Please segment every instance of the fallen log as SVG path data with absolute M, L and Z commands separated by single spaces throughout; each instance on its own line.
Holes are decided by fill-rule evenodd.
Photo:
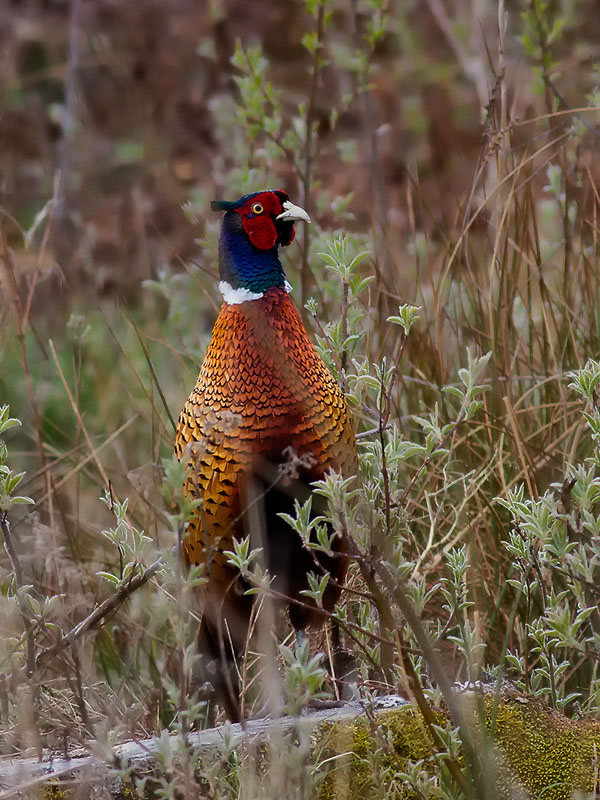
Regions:
M 323 800 L 380 800 L 385 794 L 385 782 L 394 783 L 397 798 L 416 796 L 410 781 L 439 786 L 443 761 L 436 752 L 421 713 L 401 697 L 381 698 L 370 705 L 356 701 L 332 708 L 308 711 L 302 716 L 252 720 L 243 725 L 226 725 L 185 735 L 171 735 L 105 748 L 92 744 L 90 754 L 66 758 L 49 757 L 44 761 L 3 757 L 0 761 L 0 800 L 11 798 L 78 797 L 84 792 L 100 800 L 115 800 L 176 786 L 183 797 L 212 796 L 215 788 L 231 787 L 231 797 L 237 796 L 236 786 L 244 786 L 244 795 L 263 798 L 314 797 Z M 598 797 L 600 782 L 597 756 L 600 751 L 600 721 L 592 719 L 573 720 L 512 688 L 504 688 L 497 697 L 490 688 L 478 686 L 462 692 L 461 701 L 471 710 L 473 739 L 479 743 L 480 763 L 493 794 L 499 798 L 543 798 L 547 800 L 570 800 L 576 791 L 589 798 Z M 449 725 L 444 708 L 434 710 L 440 727 Z

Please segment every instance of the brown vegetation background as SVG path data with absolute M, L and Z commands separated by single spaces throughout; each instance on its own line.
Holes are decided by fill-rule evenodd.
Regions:
M 228 194 L 227 171 L 237 160 L 214 120 L 212 105 L 222 97 L 236 98 L 235 69 L 230 62 L 238 38 L 244 46 L 260 44 L 271 63 L 269 77 L 285 90 L 285 101 L 291 111 L 310 94 L 310 57 L 301 42 L 302 33 L 311 28 L 311 17 L 299 0 L 214 1 L 86 0 L 36 2 L 3 0 L 0 10 L 0 204 L 27 230 L 50 198 L 54 198 L 53 223 L 43 252 L 19 252 L 18 270 L 40 269 L 39 285 L 33 296 L 34 313 L 60 317 L 74 293 L 101 297 L 116 293 L 135 302 L 141 280 L 153 276 L 159 264 L 193 258 L 195 232 L 182 213 L 181 206 L 199 187 L 205 196 Z M 328 112 L 348 88 L 335 62 L 325 69 L 315 95 L 321 156 L 315 175 L 331 197 L 353 191 L 354 226 L 365 231 L 383 205 L 395 251 L 410 232 L 410 212 L 416 215 L 419 230 L 448 237 L 461 220 L 465 193 L 471 185 L 485 130 L 485 110 L 493 85 L 485 46 L 495 53 L 498 27 L 496 2 L 423 0 L 389 5 L 398 25 L 378 43 L 367 111 L 357 102 L 345 114 L 333 135 L 329 130 Z M 569 106 L 578 107 L 592 87 L 588 66 L 599 55 L 600 17 L 595 0 L 580 1 L 558 45 L 563 56 L 560 89 Z M 511 31 L 519 26 L 519 15 L 526 3 L 507 2 L 506 81 L 516 119 L 542 112 L 544 99 L 533 93 L 527 59 Z M 335 3 L 327 49 L 340 39 L 350 48 L 369 9 L 354 0 Z M 353 163 L 343 165 L 336 156 L 336 140 L 356 139 L 358 153 Z M 300 193 L 289 165 L 282 160 L 273 176 L 296 196 Z M 418 197 L 409 209 L 410 174 L 419 178 Z M 9 226 L 13 242 L 20 238 Z

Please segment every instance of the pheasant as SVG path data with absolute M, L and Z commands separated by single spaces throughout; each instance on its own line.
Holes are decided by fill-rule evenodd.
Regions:
M 228 560 L 227 551 L 233 551 L 233 541 L 249 535 L 253 546 L 260 544 L 263 564 L 269 573 L 274 596 L 285 601 L 293 627 L 300 632 L 322 622 L 323 614 L 301 591 L 308 588 L 307 573 L 330 574 L 321 605 L 330 612 L 338 601 L 349 561 L 343 536 L 334 537 L 329 554 L 305 547 L 299 535 L 281 518 L 280 513 L 293 513 L 295 499 L 302 503 L 312 497 L 311 517 L 327 512 L 323 498 L 312 492 L 311 483 L 324 477 L 330 468 L 348 477 L 356 474 L 356 449 L 351 415 L 341 390 L 315 349 L 289 294 L 291 290 L 280 261 L 278 249 L 294 241 L 296 221 L 311 222 L 307 213 L 290 201 L 285 191 L 262 191 L 244 196 L 234 202 L 212 201 L 211 209 L 225 212 L 219 242 L 219 288 L 224 299 L 196 384 L 179 417 L 175 443 L 176 457 L 188 461 L 184 493 L 201 500 L 198 511 L 189 523 L 183 545 L 186 565 L 204 565 L 206 578 L 199 646 L 219 666 L 210 682 L 231 720 L 239 720 L 239 688 L 235 662 L 245 650 L 254 596 L 245 592 L 251 585 Z

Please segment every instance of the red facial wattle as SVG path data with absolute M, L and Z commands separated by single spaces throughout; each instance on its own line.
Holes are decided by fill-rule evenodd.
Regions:
M 256 247 L 263 250 L 271 249 L 276 244 L 278 235 L 275 225 L 272 219 L 264 215 L 257 217 L 243 217 L 243 225 L 250 242 Z
M 251 243 L 257 248 L 263 250 L 269 250 L 277 244 L 287 246 L 294 240 L 295 234 L 294 224 L 289 223 L 276 225 L 276 218 L 283 210 L 281 198 L 274 192 L 263 192 L 253 196 L 242 206 L 236 209 L 237 213 L 241 216 L 244 229 Z

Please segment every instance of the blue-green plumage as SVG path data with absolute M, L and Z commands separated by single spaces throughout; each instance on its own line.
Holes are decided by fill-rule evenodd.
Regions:
M 253 293 L 262 293 L 272 287 L 284 287 L 286 283 L 285 275 L 278 254 L 278 247 L 290 244 L 294 237 L 294 218 L 287 218 L 290 209 L 298 209 L 290 203 L 287 195 L 281 191 L 265 191 L 245 195 L 235 202 L 215 201 L 211 204 L 213 209 L 225 211 L 220 240 L 219 256 L 220 278 L 234 290 L 244 289 Z
M 268 250 L 257 248 L 250 241 L 245 233 L 242 219 L 236 211 L 229 211 L 225 216 L 220 236 L 219 251 L 219 265 L 220 279 L 227 282 L 234 289 L 243 288 L 260 294 L 271 287 L 283 287 L 285 283 L 285 275 L 278 254 L 278 248 L 276 244 Z

